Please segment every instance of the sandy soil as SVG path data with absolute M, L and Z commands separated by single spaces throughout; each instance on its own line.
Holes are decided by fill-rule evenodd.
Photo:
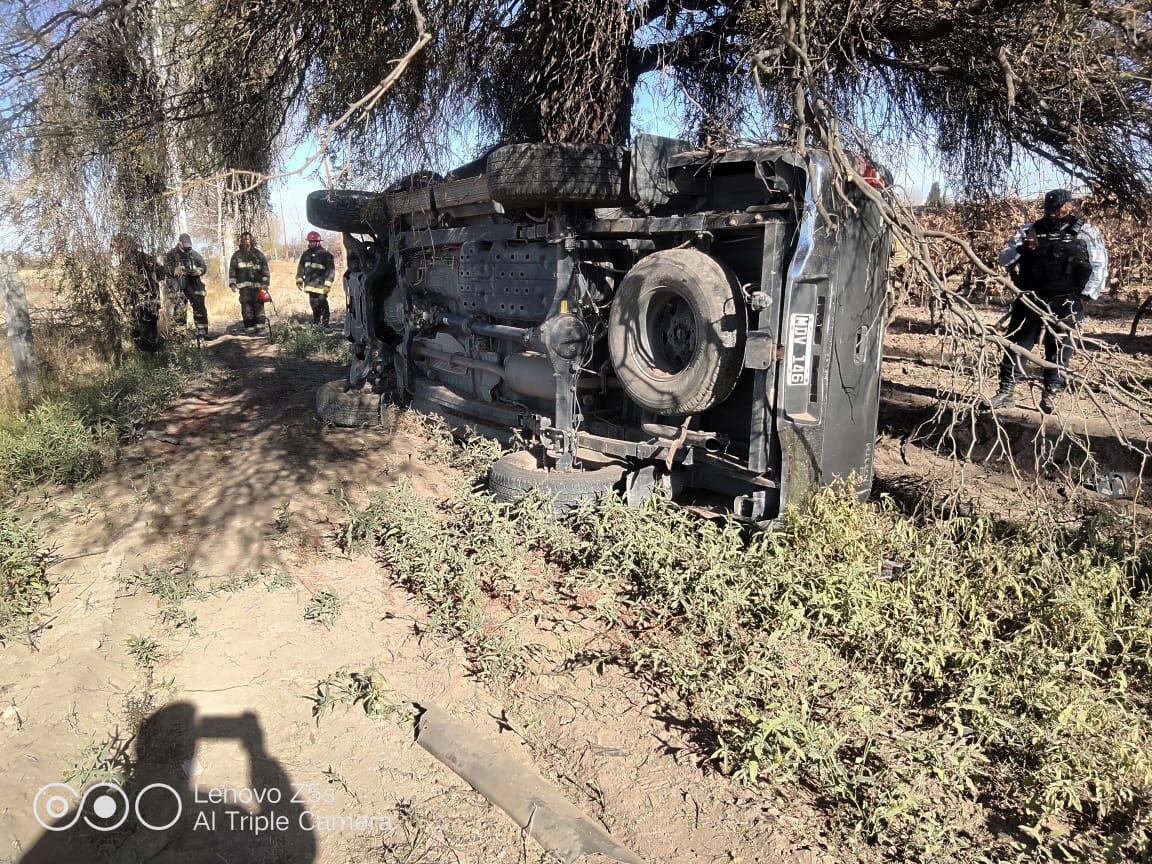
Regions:
M 472 679 L 461 646 L 425 634 L 425 613 L 371 560 L 342 557 L 334 541 L 341 514 L 337 492 L 355 500 L 371 489 L 406 478 L 432 495 L 443 489 L 446 468 L 426 463 L 421 441 L 402 431 L 389 441 L 378 432 L 324 428 L 310 416 L 314 387 L 341 374 L 335 364 L 287 358 L 263 340 L 226 335 L 210 345 L 220 370 L 188 392 L 142 440 L 102 479 L 74 491 L 43 492 L 23 502 L 59 544 L 61 589 L 51 608 L 51 624 L 30 645 L 12 644 L 0 652 L 0 861 L 381 861 L 473 862 L 546 860 L 509 819 L 413 742 L 411 720 L 369 718 L 361 709 L 339 706 L 317 722 L 311 714 L 317 682 L 338 671 L 374 667 L 385 676 L 397 700 L 430 700 L 534 767 L 647 862 L 829 861 L 815 811 L 749 793 L 702 768 L 689 730 L 624 673 L 544 667 L 506 691 Z M 243 827 L 101 835 L 45 831 L 34 818 L 33 799 L 40 788 L 96 766 L 93 747 L 121 748 L 136 761 L 135 790 L 147 779 L 185 790 L 290 785 L 317 800 L 279 808 L 296 822 L 302 807 L 315 815 L 376 817 L 391 829 L 281 830 L 256 836 Z M 195 630 L 163 620 L 161 600 L 122 581 L 146 567 L 193 569 L 206 586 L 252 573 L 251 585 L 182 604 L 196 616 Z M 525 642 L 593 638 L 579 621 L 541 620 L 526 626 Z M 311 595 L 325 588 L 343 598 L 343 613 L 330 628 L 302 617 Z M 137 666 L 126 643 L 138 635 L 155 638 L 162 657 L 150 671 Z M 197 815 L 216 809 L 221 820 L 246 808 L 192 803 Z

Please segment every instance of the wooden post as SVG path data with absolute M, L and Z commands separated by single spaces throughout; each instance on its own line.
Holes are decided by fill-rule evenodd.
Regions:
M 9 256 L 0 256 L 0 289 L 4 293 L 8 339 L 11 351 L 15 378 L 19 387 L 22 404 L 27 405 L 38 391 L 38 375 L 33 347 L 33 339 L 25 287 L 14 260 Z

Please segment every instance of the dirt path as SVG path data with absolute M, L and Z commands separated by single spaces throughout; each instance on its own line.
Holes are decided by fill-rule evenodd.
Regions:
M 342 557 L 334 541 L 341 518 L 340 495 L 359 500 L 371 489 L 406 478 L 432 495 L 443 487 L 445 468 L 425 461 L 418 436 L 323 428 L 311 416 L 314 387 L 342 372 L 334 363 L 291 359 L 261 340 L 224 336 L 208 348 L 220 369 L 187 393 L 107 475 L 91 485 L 26 501 L 61 548 L 55 571 L 64 581 L 51 609 L 52 623 L 31 646 L 11 644 L 0 653 L 0 862 L 352 862 L 369 861 L 476 862 L 549 860 L 508 819 L 413 742 L 412 722 L 400 705 L 403 698 L 433 701 L 542 771 L 576 804 L 649 862 L 831 861 L 812 810 L 750 794 L 701 768 L 688 735 L 637 682 L 615 671 L 551 669 L 503 691 L 474 680 L 460 646 L 425 634 L 425 613 L 371 560 Z M 76 789 L 125 759 L 132 761 L 130 794 L 160 782 L 182 791 L 187 812 L 174 828 L 162 830 L 46 831 L 34 819 L 33 798 L 43 786 L 69 778 Z M 313 717 L 318 681 L 371 668 L 394 717 L 372 717 L 339 694 L 348 677 L 333 679 L 334 704 L 319 720 Z M 304 618 L 314 596 L 326 590 L 339 597 L 341 613 L 327 624 Z M 289 821 L 263 830 L 240 815 L 270 808 Z M 282 803 L 263 809 L 243 796 L 277 788 Z M 40 803 L 60 824 L 71 817 L 47 796 Z M 145 808 L 172 809 L 156 786 Z M 580 622 L 551 622 L 577 638 Z

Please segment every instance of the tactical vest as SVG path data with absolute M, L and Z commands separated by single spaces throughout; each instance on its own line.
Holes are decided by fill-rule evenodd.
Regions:
M 1087 242 L 1079 232 L 1084 223 L 1079 217 L 1054 222 L 1044 218 L 1032 225 L 1036 235 L 1036 249 L 1021 247 L 1017 283 L 1021 289 L 1035 292 L 1040 295 L 1052 296 L 1081 293 L 1092 272 Z

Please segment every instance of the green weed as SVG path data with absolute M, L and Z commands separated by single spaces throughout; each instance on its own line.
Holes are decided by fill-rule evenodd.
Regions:
M 127 652 L 133 659 L 137 666 L 143 669 L 149 669 L 157 664 L 161 658 L 159 642 L 155 638 L 148 636 L 132 636 L 126 640 L 125 644 Z
M 253 571 L 249 571 L 243 574 L 227 578 L 213 584 L 210 591 L 213 595 L 224 593 L 238 593 L 259 582 L 262 574 Z
M 321 772 L 325 778 L 329 785 L 339 788 L 359 803 L 359 797 L 348 785 L 342 776 L 330 766 L 327 769 Z
M 338 595 L 329 589 L 325 589 L 313 595 L 306 605 L 303 616 L 305 620 L 312 620 L 320 622 L 327 628 L 331 627 L 342 612 L 342 602 Z
M 459 432 L 453 430 L 442 418 L 408 409 L 400 415 L 399 423 L 410 433 L 421 440 L 425 458 L 432 462 L 443 464 L 463 473 L 469 481 L 476 481 L 486 476 L 491 466 L 505 451 L 498 441 L 478 434 L 474 430 L 467 428 Z
M 330 333 L 310 323 L 303 323 L 299 321 L 290 321 L 274 326 L 275 341 L 279 344 L 283 351 L 291 356 L 304 359 L 344 360 L 347 356 L 347 343 L 341 335 Z
M 163 603 L 177 605 L 189 600 L 197 600 L 206 597 L 207 593 L 200 585 L 200 577 L 198 573 L 184 565 L 176 565 L 166 566 L 150 564 L 143 569 L 121 578 L 121 582 L 130 588 L 143 590 L 156 597 Z
M 276 534 L 281 535 L 287 533 L 291 522 L 291 516 L 290 501 L 285 501 L 276 511 L 276 515 L 273 524 L 273 529 Z
M 338 704 L 344 704 L 350 707 L 360 705 L 367 716 L 375 718 L 396 718 L 403 720 L 411 715 L 410 706 L 397 698 L 384 676 L 371 667 L 360 671 L 341 671 L 328 676 L 317 683 L 314 695 L 307 697 L 313 704 L 312 715 L 317 723 Z
M 161 621 L 175 630 L 185 630 L 189 635 L 194 636 L 198 635 L 198 616 L 195 612 L 191 612 L 181 605 L 166 604 L 161 607 L 160 614 Z
M 133 591 L 143 590 L 160 600 L 160 620 L 174 629 L 183 629 L 191 635 L 197 635 L 198 614 L 186 610 L 184 604 L 189 601 L 206 599 L 212 592 L 201 587 L 199 574 L 184 564 L 169 565 L 149 564 L 142 570 L 120 577 L 120 582 Z
M 887 503 L 864 506 L 830 491 L 785 514 L 776 530 L 758 532 L 735 522 L 707 522 L 658 497 L 635 511 L 614 500 L 576 513 L 565 527 L 543 517 L 530 501 L 512 509 L 475 493 L 435 504 L 400 485 L 371 501 L 353 534 L 377 546 L 377 555 L 429 609 L 432 629 L 465 642 L 476 665 L 522 663 L 517 652 L 488 646 L 518 644 L 516 632 L 489 625 L 485 611 L 492 597 L 515 609 L 529 596 L 538 603 L 559 597 L 615 628 L 608 654 L 663 691 L 675 690 L 703 748 L 718 767 L 750 785 L 804 786 L 827 806 L 846 835 L 869 841 L 893 860 L 972 862 L 1033 854 L 1084 860 L 1139 858 L 1152 852 L 1152 596 L 1147 589 L 1148 558 L 1133 554 L 1096 521 L 1079 531 L 1007 526 L 979 517 L 915 523 Z M 1031 854 L 1007 837 L 1030 836 Z
M 55 587 L 46 572 L 54 556 L 53 550 L 45 544 L 38 531 L 31 525 L 0 507 L 0 646 L 18 633 L 27 633 L 33 624 L 41 608 L 50 601 Z
M 64 775 L 65 781 L 79 789 L 98 782 L 110 782 L 122 785 L 131 768 L 130 748 L 131 739 L 122 740 L 117 734 L 102 742 L 92 742 L 83 749 L 75 762 Z
M 364 511 L 351 511 L 344 536 L 376 544 L 378 557 L 389 566 L 395 578 L 413 592 L 429 611 L 428 625 L 432 631 L 460 639 L 467 645 L 475 671 L 485 679 L 509 681 L 523 674 L 526 654 L 512 628 L 491 626 L 485 616 L 485 595 L 496 594 L 515 604 L 532 599 L 539 582 L 530 563 L 517 553 L 542 532 L 559 530 L 536 501 L 526 501 L 518 510 L 517 522 L 506 517 L 507 507 L 486 496 L 470 495 L 439 505 L 414 492 L 410 485 L 403 482 L 372 499 Z
M 180 346 L 156 358 L 133 354 L 121 364 L 92 379 L 45 393 L 29 411 L 0 417 L 0 479 L 10 488 L 24 488 L 41 483 L 81 483 L 98 475 L 108 460 L 116 455 L 119 441 L 159 414 L 203 367 L 199 353 Z
M 279 572 L 271 571 L 263 573 L 264 579 L 263 584 L 266 591 L 272 592 L 291 587 L 295 584 L 291 577 Z

